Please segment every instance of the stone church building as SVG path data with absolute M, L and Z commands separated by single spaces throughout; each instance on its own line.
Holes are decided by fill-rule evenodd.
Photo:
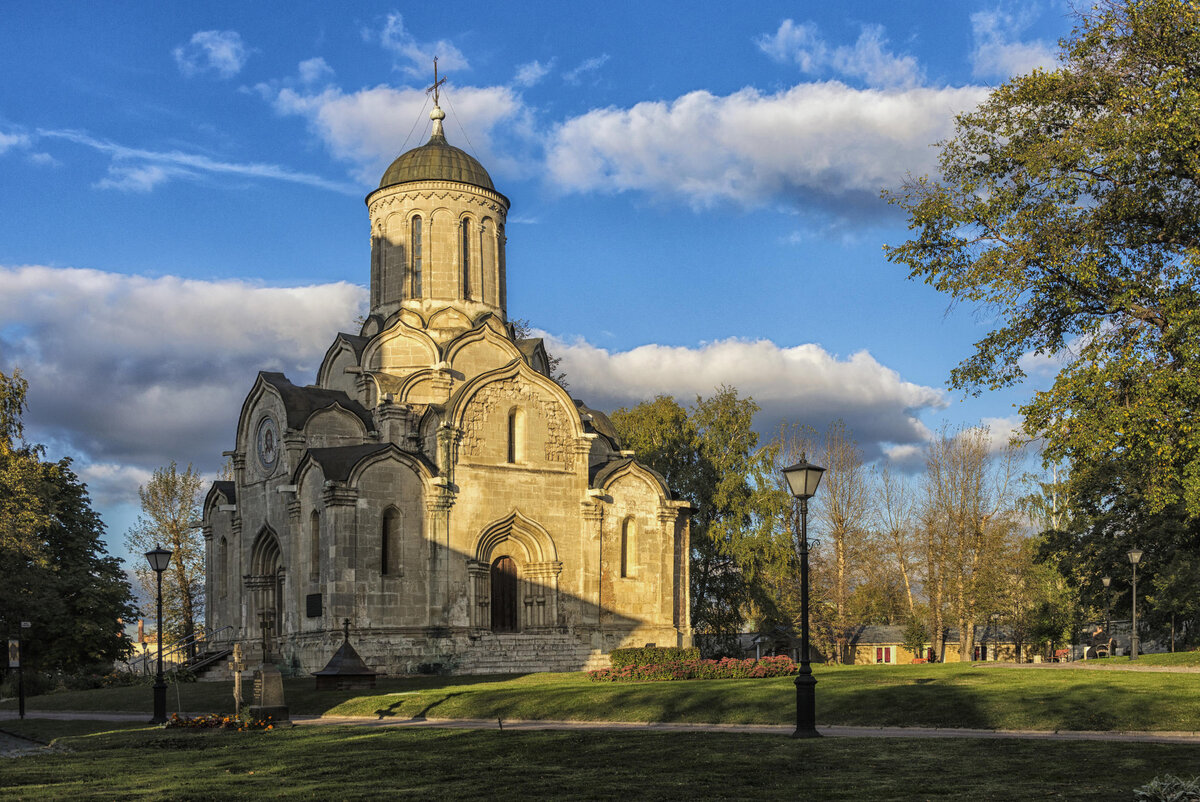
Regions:
M 673 499 L 661 476 L 631 458 L 605 415 L 572 398 L 553 378 L 541 340 L 517 338 L 506 314 L 505 222 L 509 204 L 478 161 L 446 141 L 436 101 L 430 141 L 397 157 L 366 199 L 371 228 L 370 313 L 358 334 L 338 334 L 311 385 L 295 385 L 281 373 L 260 372 L 241 409 L 232 459 L 234 479 L 214 482 L 202 508 L 207 563 L 207 625 L 217 641 L 239 640 L 253 656 L 266 644 L 277 662 L 308 674 L 321 669 L 341 642 L 342 621 L 350 619 L 355 647 L 373 670 L 395 674 L 436 668 L 461 673 L 578 669 L 607 664 L 607 652 L 619 646 L 689 645 L 689 505 Z

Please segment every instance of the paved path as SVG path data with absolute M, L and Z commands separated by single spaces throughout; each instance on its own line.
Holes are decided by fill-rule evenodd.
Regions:
M 298 726 L 329 725 L 368 727 L 533 730 L 559 730 L 750 733 L 784 736 L 790 735 L 795 727 L 788 725 L 737 725 L 715 724 L 557 721 L 503 721 L 471 719 L 442 719 L 432 718 L 402 719 L 369 717 L 295 716 L 292 722 Z M 1200 744 L 1200 732 L 1037 731 L 1029 730 L 985 730 L 956 728 L 820 726 L 817 731 L 828 737 L 1030 739 L 1034 740 L 1109 741 Z M 77 711 L 27 712 L 26 718 L 113 721 L 148 721 L 147 713 L 106 713 Z M 17 718 L 15 711 L 0 711 L 0 722 Z

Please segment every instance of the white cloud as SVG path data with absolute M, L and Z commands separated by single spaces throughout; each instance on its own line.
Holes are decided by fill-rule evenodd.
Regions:
M 688 404 L 698 396 L 709 396 L 718 385 L 735 386 L 743 397 L 750 396 L 762 407 L 755 428 L 772 436 L 782 421 L 807 424 L 822 430 L 833 420 L 841 417 L 873 458 L 889 447 L 924 444 L 931 434 L 918 417 L 920 411 L 944 408 L 948 404 L 943 390 L 904 381 L 896 371 L 881 364 L 865 350 L 840 359 L 814 344 L 783 347 L 769 341 L 722 340 L 693 348 L 647 345 L 623 352 L 611 352 L 583 341 L 566 343 L 547 336 L 549 350 L 561 359 L 572 391 L 594 408 L 610 411 L 666 393 Z
M 16 148 L 24 148 L 30 146 L 30 140 L 28 136 L 24 134 L 7 134 L 0 131 L 0 155 L 11 149 Z
M 989 452 L 994 454 L 1002 452 L 1009 447 L 1013 437 L 1023 436 L 1024 431 L 1022 419 L 1018 416 L 1009 416 L 1007 417 L 986 417 L 980 420 L 979 428 L 985 431 L 988 437 L 989 447 Z
M 598 56 L 589 58 L 585 60 L 573 69 L 563 74 L 564 81 L 571 84 L 578 84 L 585 75 L 596 72 L 606 63 L 611 59 L 608 53 Z
M 157 467 L 172 459 L 212 470 L 220 465 L 220 452 L 231 447 L 238 410 L 259 369 L 283 371 L 298 384 L 309 384 L 336 331 L 351 328 L 366 299 L 363 288 L 345 283 L 285 288 L 265 287 L 242 281 L 201 281 L 169 276 L 152 278 L 81 269 L 0 265 L 0 369 L 20 368 L 30 383 L 27 423 L 31 440 L 54 443 L 63 452 L 79 455 L 90 476 L 128 489 L 138 471 Z
M 110 507 L 121 504 L 140 505 L 138 489 L 149 482 L 154 469 L 108 462 L 72 466 L 80 479 L 87 484 L 90 498 L 96 507 Z
M 148 192 L 172 177 L 191 173 L 187 171 L 166 168 L 160 165 L 144 164 L 135 166 L 122 164 L 110 164 L 107 177 L 98 181 L 94 186 L 101 188 L 143 193 Z
M 61 166 L 61 162 L 48 153 L 44 152 L 36 152 L 29 156 L 30 162 L 39 166 L 56 167 Z
M 951 133 L 953 115 L 975 107 L 988 93 L 981 87 L 893 90 L 855 89 L 838 82 L 805 83 L 767 96 L 750 87 L 724 97 L 697 90 L 670 102 L 642 102 L 628 109 L 596 109 L 562 123 L 554 131 L 548 146 L 547 167 L 551 179 L 566 191 L 639 192 L 682 199 L 696 209 L 731 201 L 751 208 L 780 201 L 833 208 L 846 204 L 877 209 L 880 188 L 897 185 L 907 173 L 924 174 L 936 169 L 936 150 L 929 146 Z
M 538 59 L 518 66 L 514 79 L 514 83 L 519 86 L 526 87 L 532 86 L 538 83 L 549 73 L 553 66 L 553 59 L 549 62 L 543 65 Z
M 171 51 L 181 72 L 187 77 L 210 71 L 216 72 L 221 78 L 228 79 L 233 77 L 241 71 L 249 55 L 249 51 L 246 47 L 239 33 L 235 31 L 222 31 L 210 30 L 195 33 L 188 44 L 176 47 Z
M 374 183 L 389 163 L 405 149 L 423 144 L 423 140 L 403 142 L 402 134 L 414 129 L 414 121 L 427 126 L 428 97 L 422 89 L 382 85 L 348 94 L 333 86 L 319 93 L 304 93 L 287 87 L 275 92 L 265 86 L 260 89 L 279 113 L 297 115 L 307 118 L 312 129 L 334 156 L 358 165 L 356 175 L 364 182 Z M 447 136 L 454 142 L 458 120 L 466 127 L 470 146 L 489 170 L 510 163 L 512 156 L 496 152 L 492 146 L 493 128 L 504 122 L 511 122 L 525 113 L 522 103 L 512 89 L 505 87 L 455 87 L 453 94 L 453 114 L 446 121 Z M 460 140 L 455 143 L 465 147 L 469 144 Z
M 1036 68 L 1051 69 L 1057 65 L 1056 51 L 1050 45 L 1041 40 L 1026 42 L 1019 41 L 1015 38 L 1028 27 L 1029 20 L 1023 16 L 1015 16 L 996 10 L 973 13 L 971 17 L 975 46 L 971 54 L 973 74 L 979 77 L 1007 79 L 1011 76 L 1030 73 Z
M 440 70 L 446 72 L 469 69 L 469 63 L 465 56 L 457 47 L 447 40 L 440 40 L 433 42 L 419 42 L 405 27 L 401 13 L 390 13 L 387 18 L 383 29 L 378 35 L 380 43 L 407 63 L 396 63 L 396 68 L 411 76 L 432 76 L 433 60 L 437 57 Z M 366 38 L 372 38 L 369 31 Z
M 352 195 L 360 194 L 359 188 L 275 165 L 259 163 L 235 163 L 218 161 L 205 156 L 175 151 L 163 152 L 125 146 L 95 138 L 82 131 L 39 129 L 39 136 L 70 141 L 113 156 L 114 163 L 109 170 L 109 177 L 100 181 L 98 186 L 141 191 L 147 191 L 168 178 L 180 176 L 194 176 L 204 173 L 279 180 L 308 185 Z
M 334 71 L 322 57 L 316 57 L 299 62 L 298 69 L 300 81 L 305 84 L 313 84 L 334 75 Z
M 896 55 L 886 48 L 888 41 L 883 27 L 878 25 L 864 25 L 854 46 L 831 46 L 823 39 L 814 23 L 797 24 L 791 19 L 785 19 L 774 34 L 761 36 L 755 41 L 763 52 L 779 63 L 794 63 L 806 74 L 816 75 L 829 71 L 844 77 L 860 79 L 872 87 L 911 87 L 922 83 L 923 73 L 915 57 L 908 55 Z

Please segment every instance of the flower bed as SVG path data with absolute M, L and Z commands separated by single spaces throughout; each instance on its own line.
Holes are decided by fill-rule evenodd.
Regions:
M 588 672 L 589 679 L 598 682 L 629 682 L 664 681 L 696 679 L 761 678 L 795 675 L 797 665 L 788 656 L 765 657 L 761 660 L 724 658 L 720 660 L 694 660 L 646 665 L 628 665 L 616 668 L 600 669 Z
M 232 715 L 212 714 L 193 717 L 181 717 L 177 714 L 172 714 L 171 719 L 164 725 L 169 728 L 204 729 L 234 729 L 238 731 L 263 730 L 272 730 L 274 725 L 270 717 L 266 719 L 242 718 Z

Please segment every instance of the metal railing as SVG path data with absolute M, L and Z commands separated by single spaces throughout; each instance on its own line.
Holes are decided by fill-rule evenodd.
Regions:
M 202 627 L 198 632 L 168 647 L 164 646 L 162 654 L 165 671 L 175 671 L 184 666 L 194 657 L 193 652 L 199 653 L 199 646 L 221 641 L 219 636 L 232 628 L 231 624 L 218 629 L 210 631 Z M 148 676 L 155 670 L 158 658 L 157 648 L 125 663 L 130 673 L 141 673 Z M 181 653 L 187 656 L 179 660 Z M 171 667 L 167 668 L 168 663 Z

